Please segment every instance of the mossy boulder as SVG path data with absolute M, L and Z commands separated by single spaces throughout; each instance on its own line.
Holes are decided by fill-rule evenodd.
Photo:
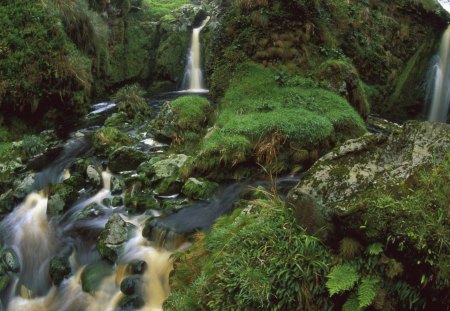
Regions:
M 168 157 L 168 158 L 157 161 L 158 160 L 150 160 L 148 165 L 142 167 L 142 169 L 148 177 L 155 181 L 160 180 L 171 177 L 178 176 L 182 168 L 187 164 L 190 159 L 190 157 L 186 155 L 182 154 L 176 154 Z
M 132 144 L 133 140 L 128 136 L 118 129 L 113 127 L 103 127 L 95 132 L 93 136 L 93 147 L 96 153 L 100 155 L 109 155 L 115 150 L 120 147 L 124 146 L 128 146 Z
M 97 248 L 101 256 L 106 259 L 113 263 L 117 260 L 122 251 L 124 245 L 128 238 L 129 226 L 118 214 L 114 214 L 109 218 L 107 223 L 105 227 L 101 232 L 97 240 Z
M 71 272 L 71 267 L 69 259 L 73 251 L 72 247 L 66 247 L 57 255 L 50 260 L 49 267 L 49 274 L 52 281 L 54 285 L 58 286 Z
M 50 217 L 55 216 L 59 216 L 64 212 L 74 203 L 78 196 L 78 192 L 76 188 L 64 183 L 60 183 L 60 184 L 55 185 L 51 192 L 52 193 L 49 197 L 47 209 L 47 213 Z
M 81 283 L 83 291 L 93 294 L 100 286 L 103 280 L 107 277 L 113 273 L 111 264 L 105 261 L 97 261 L 86 266 L 83 270 L 81 274 Z
M 121 112 L 114 113 L 109 117 L 106 119 L 104 125 L 107 127 L 114 127 L 116 128 L 124 126 L 128 119 L 128 117 L 126 113 L 121 111 Z
M 20 200 L 24 198 L 28 194 L 33 191 L 36 186 L 36 181 L 35 179 L 36 177 L 34 173 L 30 173 L 24 177 L 25 178 L 20 181 L 16 182 L 16 185 L 14 193 L 14 197 Z
M 123 171 L 134 170 L 143 162 L 147 159 L 147 155 L 143 152 L 133 147 L 124 146 L 117 149 L 109 156 L 108 161 L 108 166 L 112 172 L 117 173 Z
M 104 212 L 99 204 L 95 202 L 92 202 L 86 206 L 74 217 L 74 221 L 85 219 L 94 219 L 99 216 L 104 215 Z
M 132 192 L 130 191 L 125 194 L 125 198 L 124 203 L 128 212 L 134 214 L 142 213 L 150 209 L 159 209 L 160 205 L 158 200 L 154 196 L 152 192 L 146 191 L 142 191 L 136 190 Z
M 183 186 L 181 192 L 189 198 L 199 200 L 206 200 L 211 196 L 214 191 L 218 189 L 218 183 L 210 182 L 202 178 L 189 178 Z

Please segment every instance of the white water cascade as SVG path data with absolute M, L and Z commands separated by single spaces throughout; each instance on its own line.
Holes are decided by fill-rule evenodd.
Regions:
M 446 11 L 450 13 L 450 0 L 438 0 L 438 2 Z
M 447 119 L 450 102 L 450 25 L 445 32 L 441 40 L 439 54 L 436 56 L 431 69 L 431 73 L 428 79 L 432 79 L 428 83 L 427 91 L 428 95 L 431 99 L 431 104 L 428 115 L 428 120 L 436 122 L 447 122 Z
M 209 92 L 205 88 L 202 74 L 201 63 L 200 33 L 210 19 L 209 15 L 202 23 L 199 27 L 193 29 L 191 42 L 191 46 L 188 57 L 188 65 L 187 65 L 183 81 L 183 86 L 184 92 L 202 93 Z

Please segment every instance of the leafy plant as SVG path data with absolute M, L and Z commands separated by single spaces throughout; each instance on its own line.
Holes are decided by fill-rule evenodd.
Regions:
M 344 264 L 342 265 L 334 266 L 331 271 L 327 276 L 328 280 L 329 281 L 325 282 L 331 296 L 347 291 L 353 288 L 355 284 L 359 278 L 359 274 L 355 266 L 348 264 Z
M 123 112 L 127 114 L 129 118 L 144 117 L 151 115 L 151 111 L 147 102 L 144 97 L 145 91 L 137 84 L 131 84 L 133 85 L 128 85 L 120 89 L 114 94 L 112 98 L 116 103 L 119 111 Z
M 32 157 L 36 155 L 45 151 L 46 147 L 46 143 L 44 139 L 37 135 L 28 135 L 23 137 L 22 144 L 22 149 L 24 154 L 28 157 Z

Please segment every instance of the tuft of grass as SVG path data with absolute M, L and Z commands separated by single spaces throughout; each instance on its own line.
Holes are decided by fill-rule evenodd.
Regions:
M 129 118 L 144 117 L 148 116 L 152 113 L 147 102 L 144 97 L 145 91 L 137 84 L 131 84 L 133 85 L 128 85 L 120 89 L 114 94 L 112 98 L 116 103 L 119 111 L 126 113 Z
M 176 0 L 166 1 L 168 0 L 163 1 L 159 0 L 144 0 L 144 4 L 147 6 L 151 16 L 154 17 L 162 17 L 166 15 L 169 15 L 173 11 L 186 4 L 188 4 L 192 2 L 188 0 Z
M 93 146 L 96 151 L 103 155 L 107 155 L 111 153 L 116 149 L 122 146 L 127 146 L 132 144 L 133 140 L 128 136 L 118 129 L 111 127 L 103 127 L 95 132 L 93 138 Z

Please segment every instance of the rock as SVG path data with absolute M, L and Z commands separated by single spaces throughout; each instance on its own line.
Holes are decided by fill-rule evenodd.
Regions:
M 76 215 L 76 216 L 74 220 L 89 219 L 93 219 L 101 215 L 105 214 L 103 210 L 102 211 L 102 207 L 95 202 L 88 204 L 80 213 Z
M 111 199 L 109 198 L 105 198 L 102 200 L 102 204 L 107 207 L 110 207 L 111 205 Z
M 141 151 L 136 149 L 132 147 L 128 147 L 124 146 L 119 148 L 112 153 L 108 160 L 110 171 L 117 173 L 123 171 L 132 170 L 136 169 L 139 165 L 146 160 L 146 154 Z
M 106 119 L 104 125 L 108 127 L 119 127 L 124 125 L 124 123 L 126 123 L 128 118 L 126 113 L 124 112 L 116 112 Z
M 50 260 L 49 269 L 50 278 L 51 278 L 54 285 L 60 285 L 64 278 L 71 274 L 71 267 L 69 259 L 73 251 L 73 247 L 65 247 L 58 255 L 54 257 Z
M 0 195 L 0 214 L 6 214 L 10 212 L 14 207 L 14 195 L 12 190 L 10 189 Z
M 151 124 L 155 130 L 156 139 L 160 136 L 166 139 L 174 139 L 176 135 L 177 131 L 177 117 L 173 110 L 170 102 L 165 102 L 162 107 L 158 115 L 151 123 Z
M 101 232 L 97 240 L 97 248 L 101 256 L 105 258 L 114 263 L 117 260 L 128 237 L 128 230 L 127 223 L 117 214 L 113 214 L 109 219 L 105 227 Z
M 182 193 L 191 199 L 202 200 L 208 199 L 214 191 L 218 189 L 218 184 L 210 182 L 202 178 L 196 179 L 198 178 L 189 178 L 183 186 L 181 190 Z
M 116 197 L 113 197 L 111 202 L 111 206 L 114 207 L 122 206 L 123 204 L 123 198 L 119 196 L 114 196 Z
M 0 292 L 4 290 L 9 284 L 11 280 L 11 276 L 6 274 L 4 275 L 0 275 Z M 1 301 L 0 302 L 0 310 L 4 311 L 2 310 L 5 310 L 2 308 Z
M 78 160 L 74 161 L 70 167 L 70 171 L 72 172 L 72 175 L 78 174 L 85 178 L 87 177 L 86 173 L 88 166 L 93 165 L 93 164 L 92 160 L 88 159 L 76 159 Z
M 83 291 L 93 294 L 100 286 L 104 278 L 105 278 L 112 274 L 112 268 L 110 264 L 104 261 L 99 261 L 90 264 L 85 267 L 81 275 L 81 283 Z
M 183 184 L 176 175 L 162 179 L 155 188 L 155 192 L 159 195 L 165 196 L 177 194 L 181 191 Z
M 403 125 L 402 130 L 387 136 L 380 134 L 367 134 L 357 139 L 348 141 L 334 151 L 324 156 L 310 169 L 297 187 L 296 192 L 300 191 L 311 196 L 320 204 L 332 209 L 340 214 L 349 212 L 344 205 L 340 203 L 360 192 L 364 191 L 375 184 L 394 182 L 398 179 L 404 180 L 415 174 L 419 167 L 442 159 L 450 148 L 449 125 L 426 122 L 410 121 Z
M 132 274 L 142 274 L 147 270 L 148 266 L 148 265 L 145 261 L 141 260 L 133 260 L 133 261 L 129 263 L 129 269 Z
M 19 183 L 18 183 L 14 192 L 14 195 L 16 199 L 22 200 L 28 194 L 34 190 L 36 181 L 35 179 L 36 175 L 34 173 L 30 173 Z
M 47 209 L 47 215 L 51 217 L 57 216 L 62 214 L 65 208 L 65 203 L 60 194 L 56 194 L 51 196 L 48 200 Z
M 146 173 L 152 175 L 154 180 L 159 180 L 170 177 L 178 176 L 181 168 L 183 168 L 190 158 L 189 156 L 182 154 L 177 154 L 169 157 L 169 158 L 161 160 L 156 162 L 148 169 Z
M 111 193 L 114 195 L 120 195 L 124 191 L 125 185 L 122 179 L 117 178 L 116 176 L 112 176 L 111 179 Z
M 135 294 L 139 295 L 142 294 L 143 282 L 142 276 L 138 275 L 133 275 L 126 278 L 121 282 L 120 286 L 120 290 L 126 295 L 131 295 Z
M 189 204 L 189 200 L 186 198 L 169 198 L 167 199 L 163 199 L 162 202 L 161 207 L 164 211 L 171 212 L 179 210 L 185 207 Z
M 98 187 L 102 185 L 102 179 L 99 173 L 95 168 L 93 165 L 89 165 L 86 170 L 86 175 L 90 183 L 96 187 Z
M 59 216 L 71 206 L 76 200 L 78 196 L 78 193 L 76 189 L 69 185 L 64 183 L 60 183 L 55 186 L 52 191 L 54 193 L 49 197 L 47 211 L 47 215 L 52 216 Z
M 133 196 L 131 192 L 127 192 L 125 196 L 125 205 L 129 213 L 133 214 L 145 212 L 146 210 L 153 209 L 159 209 L 160 205 L 159 206 L 159 201 L 155 198 L 153 194 L 146 191 L 134 191 Z
M 20 271 L 20 264 L 19 259 L 17 255 L 14 250 L 10 248 L 7 248 L 2 251 L 1 256 L 2 263 L 5 270 L 10 272 L 17 273 Z
M 141 296 L 135 295 L 131 295 L 133 296 L 125 296 L 121 301 L 117 310 L 118 311 L 134 311 L 144 306 L 145 302 Z

